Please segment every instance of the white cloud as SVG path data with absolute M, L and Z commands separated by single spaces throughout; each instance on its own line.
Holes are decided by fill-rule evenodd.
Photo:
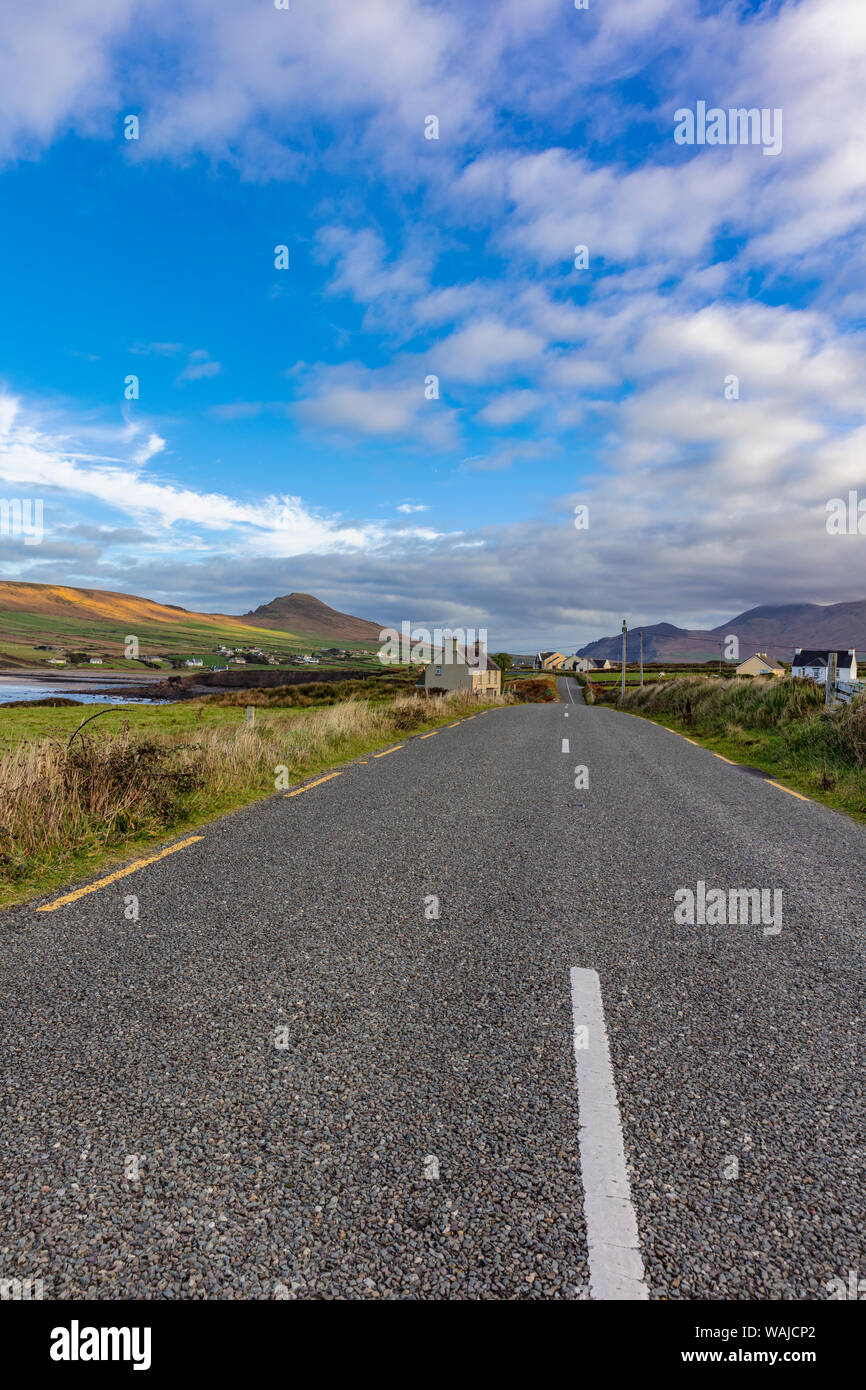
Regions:
M 121 6 L 101 0 L 44 0 L 39 6 L 9 6 L 3 15 L 3 43 L 0 47 L 0 90 L 4 95 L 0 111 L 0 160 L 31 157 L 52 140 L 73 129 L 83 135 L 108 135 L 114 122 L 120 87 L 115 45 L 132 31 L 139 6 L 134 3 Z
M 396 361 L 392 368 L 374 370 L 357 363 L 344 363 L 339 368 L 320 365 L 291 375 L 299 384 L 294 413 L 301 423 L 330 432 L 382 438 L 413 438 L 437 448 L 451 448 L 456 438 L 456 415 L 443 399 L 426 399 L 425 388 L 427 370 L 423 364 L 405 360 Z
M 537 334 L 518 326 L 513 327 L 498 319 L 487 318 L 459 330 L 439 344 L 428 354 L 433 366 L 445 379 L 452 378 L 458 382 L 479 383 L 493 380 L 516 368 L 530 364 L 539 358 L 544 346 L 544 340 Z
M 504 427 L 524 420 L 540 408 L 543 399 L 538 392 L 526 389 L 504 392 L 488 403 L 479 413 L 479 419 L 485 423 L 495 427 Z
M 432 541 L 440 534 L 431 528 L 391 528 L 375 522 L 345 522 L 340 517 L 309 509 L 298 496 L 269 496 L 257 502 L 241 502 L 222 493 L 206 493 L 145 476 L 138 465 L 164 446 L 164 441 L 154 434 L 126 461 L 119 459 L 105 461 L 67 447 L 64 439 L 50 436 L 20 419 L 20 405 L 9 397 L 0 397 L 0 482 L 88 499 L 103 507 L 122 512 L 143 525 L 182 530 L 189 539 L 201 531 L 224 532 L 241 553 L 252 549 L 258 554 L 278 556 L 372 549 L 399 541 Z
M 209 378 L 220 374 L 222 370 L 221 364 L 217 361 L 210 359 L 209 353 L 204 349 L 196 349 L 189 354 L 187 363 L 176 379 L 177 383 L 192 381 Z
M 146 476 L 144 468 L 166 443 L 150 425 L 87 435 L 94 452 L 80 448 L 73 429 L 17 424 L 0 398 L 3 477 L 115 507 L 119 498 L 151 526 L 183 530 L 210 554 L 214 535 L 265 555 L 339 554 L 345 583 L 364 584 L 360 558 L 375 556 L 373 596 L 400 588 L 435 607 L 438 592 L 528 623 L 533 612 L 556 634 L 599 622 L 651 588 L 654 616 L 700 618 L 763 597 L 831 597 L 851 583 L 851 553 L 824 533 L 824 500 L 864 481 L 863 336 L 849 329 L 864 307 L 857 272 L 866 213 L 866 168 L 862 155 L 862 76 L 866 59 L 866 13 L 861 0 L 784 0 L 749 14 L 739 5 L 706 6 L 690 0 L 622 0 L 577 14 L 562 0 L 481 0 L 472 5 L 401 0 L 300 2 L 289 13 L 249 0 L 222 7 L 205 0 L 135 0 L 120 9 L 104 0 L 49 0 L 10 11 L 8 54 L 0 59 L 5 124 L 0 129 L 0 157 L 31 156 L 67 130 L 116 141 L 122 93 L 140 94 L 143 139 L 122 149 L 128 159 L 225 159 L 244 178 L 297 178 L 311 170 L 309 130 L 317 126 L 317 173 L 363 171 L 365 187 L 349 183 L 346 205 L 325 204 L 318 249 L 334 265 L 326 290 L 363 306 L 363 332 L 382 331 L 404 351 L 387 367 L 299 363 L 288 376 L 295 401 L 227 403 L 212 410 L 221 419 L 287 412 L 315 430 L 427 449 L 458 445 L 461 414 L 497 431 L 527 421 L 562 438 L 472 440 L 464 467 L 495 472 L 579 447 L 593 521 L 581 541 L 561 513 L 440 545 L 466 553 L 431 575 L 428 552 L 438 533 L 318 514 L 292 496 L 247 503 Z M 672 145 L 673 110 L 701 96 L 718 103 L 784 108 L 784 148 L 775 161 L 743 148 L 685 149 Z M 177 378 L 185 382 L 217 375 L 221 365 L 197 348 Z M 368 216 L 382 172 L 388 177 L 387 238 Z M 648 69 L 648 106 L 622 101 L 620 83 Z M 397 537 L 411 555 L 396 579 L 377 549 Z M 432 111 L 441 117 L 441 141 L 423 141 L 423 120 Z M 394 233 L 392 213 L 402 199 L 415 230 Z M 184 345 L 167 341 L 131 349 L 175 357 Z M 441 400 L 423 399 L 427 372 L 441 376 Z M 570 265 L 578 242 L 591 248 L 588 272 Z M 790 279 L 799 309 L 737 300 L 784 300 Z M 740 400 L 723 399 L 727 374 L 740 377 Z M 582 117 L 590 122 L 577 150 L 567 148 Z M 577 572 L 580 602 L 567 597 Z
M 155 433 L 151 433 L 143 444 L 132 453 L 132 461 L 138 465 L 143 465 L 148 462 L 151 457 L 164 450 L 166 441 Z
M 489 453 L 465 459 L 461 466 L 464 471 L 498 472 L 510 469 L 514 463 L 548 457 L 557 453 L 560 447 L 555 441 L 545 440 L 536 441 L 500 441 Z

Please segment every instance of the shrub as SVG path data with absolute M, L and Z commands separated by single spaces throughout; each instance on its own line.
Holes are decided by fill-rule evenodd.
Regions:
M 521 679 L 509 685 L 509 694 L 514 696 L 516 702 L 550 702 L 558 699 L 554 678 L 537 677 Z

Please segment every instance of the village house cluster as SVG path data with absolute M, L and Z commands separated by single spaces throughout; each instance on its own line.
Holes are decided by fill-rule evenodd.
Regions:
M 337 647 L 322 649 L 316 656 L 308 652 L 280 653 L 272 649 L 267 650 L 258 645 L 229 647 L 223 643 L 211 651 L 222 659 L 222 664 L 209 665 L 203 655 L 191 654 L 187 656 L 164 656 L 136 654 L 133 659 L 142 665 L 157 668 L 168 666 L 175 668 L 194 669 L 207 667 L 213 671 L 226 671 L 230 666 L 259 665 L 300 667 L 318 665 L 323 661 L 348 661 L 371 655 L 367 650 L 355 651 Z M 35 646 L 36 651 L 52 653 L 46 660 L 46 664 L 61 667 L 71 664 L 103 665 L 118 660 L 117 654 L 106 652 L 95 654 L 73 649 L 65 649 L 52 643 L 40 643 Z
M 835 656 L 837 683 L 856 685 L 858 678 L 857 655 L 855 649 L 807 649 L 796 647 L 792 657 L 790 673 L 793 678 L 810 679 L 820 684 L 826 684 L 828 671 Z M 576 652 L 568 656 L 553 650 L 539 650 L 532 662 L 525 661 L 518 664 L 521 668 L 547 672 L 570 672 L 587 673 L 621 668 L 621 662 L 583 656 Z M 741 677 L 784 677 L 787 673 L 786 667 L 769 657 L 768 653 L 758 651 L 739 663 L 733 670 L 733 675 Z

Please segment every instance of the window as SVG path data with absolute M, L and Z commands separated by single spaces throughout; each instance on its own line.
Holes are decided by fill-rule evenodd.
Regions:
M 441 676 L 442 670 L 441 666 L 436 666 L 435 671 L 436 676 Z

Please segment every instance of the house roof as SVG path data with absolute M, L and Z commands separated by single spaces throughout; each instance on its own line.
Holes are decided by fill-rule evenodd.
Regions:
M 755 653 L 740 663 L 740 667 L 751 661 L 758 661 L 769 670 L 775 670 L 782 669 L 779 664 L 771 660 L 762 653 Z
M 499 666 L 492 658 L 481 643 L 469 647 L 463 648 L 458 647 L 458 654 L 460 658 L 473 668 L 492 670 L 500 670 Z
M 492 658 L 483 646 L 479 643 L 468 647 L 457 647 L 457 654 L 458 662 L 466 664 L 472 669 L 500 670 L 499 666 Z M 424 666 L 449 664 L 444 659 L 444 653 L 433 661 L 426 663 Z M 479 651 L 482 657 L 479 661 Z
M 792 664 L 794 666 L 827 666 L 829 656 L 833 649 L 818 650 L 814 649 L 805 649 L 794 654 Z M 836 650 L 837 665 L 850 666 L 852 661 L 855 657 L 854 649 Z

